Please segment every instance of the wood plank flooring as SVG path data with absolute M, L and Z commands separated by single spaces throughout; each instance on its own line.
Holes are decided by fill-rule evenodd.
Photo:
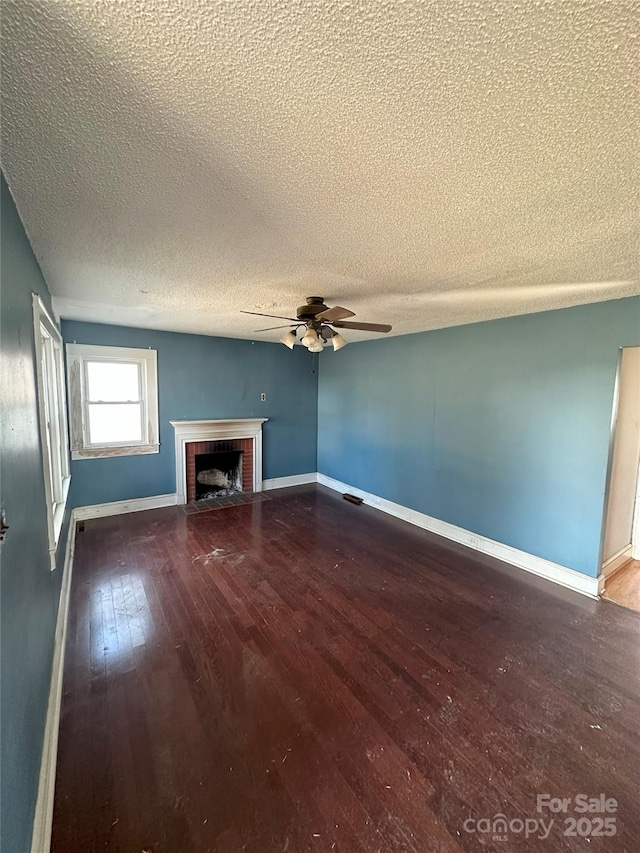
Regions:
M 447 851 L 639 851 L 640 847 L 639 773 L 640 769 L 640 616 L 606 602 L 595 602 L 340 497 L 318 485 L 270 492 L 271 500 L 188 516 L 178 507 L 90 521 L 77 537 L 64 682 L 52 848 L 55 853 L 207 853 L 353 853 Z M 580 793 L 617 799 L 615 837 L 564 835 L 566 814 L 537 813 L 536 794 L 571 798 Z M 513 822 L 504 841 L 470 823 L 499 814 Z M 547 838 L 524 837 L 523 821 L 556 818 Z
M 605 597 L 610 600 L 630 609 L 640 612 L 640 561 L 631 559 L 606 581 Z

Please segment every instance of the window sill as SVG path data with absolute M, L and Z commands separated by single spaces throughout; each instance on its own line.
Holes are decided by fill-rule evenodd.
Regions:
M 72 460 L 103 458 L 150 454 L 159 453 L 159 444 L 150 444 L 146 445 L 140 445 L 109 447 L 77 449 L 72 451 Z

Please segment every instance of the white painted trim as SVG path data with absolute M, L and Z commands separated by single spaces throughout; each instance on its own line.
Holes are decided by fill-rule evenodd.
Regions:
M 158 453 L 159 445 L 157 350 L 150 349 L 131 348 L 70 343 L 66 345 L 67 359 L 67 382 L 69 390 L 69 406 L 71 426 L 71 447 L 73 460 Z M 89 441 L 86 389 L 86 363 L 91 360 L 106 362 L 125 362 L 138 364 L 141 387 L 142 438 L 139 442 L 125 443 L 118 442 L 92 445 Z
M 154 509 L 176 505 L 178 502 L 176 494 L 162 495 L 86 506 L 76 507 L 74 511 L 76 520 L 86 520 L 95 518 L 112 516 L 129 513 Z
M 490 555 L 504 562 L 596 599 L 599 593 L 598 579 L 495 541 L 364 491 L 320 473 L 317 474 L 317 482 L 341 493 L 347 492 L 362 498 L 364 502 L 393 516 L 476 550 Z
M 637 474 L 633 525 L 632 532 L 632 558 L 636 560 L 640 560 L 640 464 L 639 466 Z
M 69 461 L 66 388 L 64 378 L 63 342 L 60 332 L 39 295 L 35 291 L 32 295 L 32 300 L 38 417 L 47 519 L 50 570 L 56 568 L 58 543 L 64 517 L 71 478 Z M 55 431 L 58 436 L 61 453 L 59 458 L 62 487 L 61 501 L 57 503 L 54 510 L 53 484 L 51 478 L 51 469 L 57 465 L 50 457 L 47 420 L 44 401 L 50 388 L 45 390 L 45 374 L 42 367 L 43 353 L 42 328 L 51 341 L 54 351 L 52 368 L 56 374 L 49 377 L 50 383 L 55 383 L 58 406 L 52 417 L 55 422 Z
M 142 498 L 77 507 L 74 510 L 76 521 L 86 520 L 160 508 L 177 505 L 184 503 L 178 494 L 167 494 Z M 261 482 L 263 490 L 283 488 L 291 486 L 313 483 L 317 482 L 317 473 L 300 474 L 278 478 L 268 479 Z
M 63 572 L 54 641 L 54 651 L 48 704 L 44 736 L 36 806 L 34 816 L 31 849 L 31 853 L 49 853 L 52 827 L 58 743 L 65 652 L 73 562 L 75 547 L 76 521 L 75 510 L 71 515 Z
M 266 422 L 269 418 L 247 418 L 243 419 L 222 419 L 178 421 L 169 421 L 178 432 L 198 435 L 198 440 L 207 440 L 207 436 L 213 431 L 216 435 L 216 439 L 220 434 L 223 438 L 238 437 L 252 437 L 261 427 L 262 423 Z M 225 434 L 229 431 L 233 432 L 233 436 Z
M 632 558 L 632 545 L 629 544 L 607 560 L 603 565 L 600 577 L 605 579 L 609 578 L 630 559 Z
M 170 421 L 175 431 L 176 491 L 178 504 L 185 504 L 187 500 L 186 465 L 186 444 L 190 442 L 224 440 L 252 438 L 254 445 L 253 489 L 256 493 L 262 490 L 262 425 L 268 418 L 203 420 L 191 421 Z
M 79 460 L 141 455 L 158 454 L 160 448 L 159 444 L 147 444 L 143 445 L 122 445 L 110 447 L 106 446 L 102 448 L 84 449 L 72 451 L 72 458 L 74 461 Z
M 306 484 L 317 483 L 317 472 L 310 472 L 312 473 L 299 474 L 263 480 L 262 484 L 263 490 L 268 490 L 277 489 Z

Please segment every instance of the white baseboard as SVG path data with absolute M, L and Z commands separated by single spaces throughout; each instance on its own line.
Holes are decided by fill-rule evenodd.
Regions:
M 632 558 L 632 545 L 630 543 L 603 563 L 602 570 L 600 576 L 603 579 L 607 579 Z
M 34 817 L 31 848 L 31 853 L 49 853 L 50 849 L 54 801 L 58 740 L 61 707 L 64 664 L 71 584 L 75 546 L 76 520 L 75 511 L 72 511 L 65 555 L 54 641 L 54 651 L 49 696 L 46 719 L 37 799 Z
M 364 491 L 320 473 L 317 474 L 317 482 L 341 493 L 349 493 L 362 498 L 365 503 L 386 513 L 473 549 L 490 555 L 502 561 L 593 598 L 598 598 L 598 579 L 495 541 Z
M 74 511 L 76 520 L 85 520 L 160 508 L 177 505 L 177 494 L 168 494 L 135 499 L 78 507 Z
M 178 505 L 178 494 L 167 494 L 142 498 L 78 507 L 74 510 L 76 520 L 80 521 L 172 506 Z M 317 476 L 316 472 L 307 473 L 262 480 L 262 490 L 269 490 L 317 482 Z
M 299 474 L 263 480 L 263 490 L 269 490 L 313 483 L 317 483 L 317 472 L 310 472 L 312 473 Z

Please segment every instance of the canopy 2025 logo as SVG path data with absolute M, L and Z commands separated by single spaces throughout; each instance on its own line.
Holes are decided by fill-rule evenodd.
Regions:
M 591 796 L 581 793 L 573 797 L 553 797 L 548 794 L 537 794 L 537 811 L 555 814 L 566 814 L 571 810 L 574 814 L 561 819 L 563 823 L 563 835 L 568 836 L 595 837 L 614 836 L 617 830 L 615 814 L 618 808 L 617 800 L 602 793 L 597 796 Z
M 511 834 L 521 834 L 528 838 L 535 837 L 541 840 L 547 839 L 557 821 L 563 836 L 579 836 L 585 838 L 615 836 L 617 831 L 615 814 L 618 808 L 617 800 L 602 793 L 594 797 L 580 793 L 573 797 L 555 797 L 549 794 L 538 794 L 536 804 L 537 816 L 508 818 L 504 813 L 498 813 L 492 817 L 480 818 L 468 818 L 463 825 L 465 832 L 489 835 L 493 841 L 507 841 Z

